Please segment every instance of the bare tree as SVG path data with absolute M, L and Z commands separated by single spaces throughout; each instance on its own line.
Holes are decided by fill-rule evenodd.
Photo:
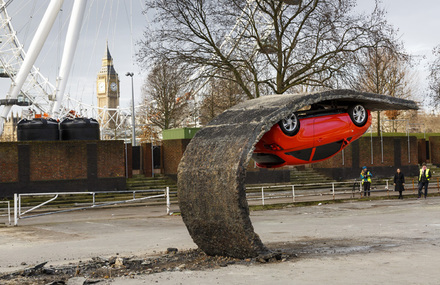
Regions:
M 436 58 L 433 62 L 429 64 L 429 88 L 431 100 L 433 106 L 438 107 L 440 104 L 440 45 L 438 46 L 437 46 L 433 49 L 433 53 Z
M 354 72 L 355 75 L 351 83 L 351 87 L 357 90 L 392 96 L 406 99 L 410 97 L 413 91 L 411 83 L 413 76 L 410 71 L 411 61 L 411 57 L 402 52 L 403 48 L 401 45 L 382 47 L 376 46 L 363 51 L 359 57 L 359 63 L 357 66 L 357 71 Z M 384 114 L 391 120 L 396 120 L 401 113 L 398 111 L 388 111 Z M 381 117 L 381 112 L 377 112 L 377 132 L 380 133 Z
M 152 58 L 163 57 L 182 60 L 193 70 L 194 79 L 214 77 L 233 81 L 241 88 L 248 98 L 255 98 L 268 92 L 281 94 L 290 91 L 297 86 L 322 87 L 331 87 L 331 79 L 339 74 L 346 72 L 348 65 L 353 64 L 353 55 L 361 50 L 384 43 L 388 40 L 390 28 L 385 20 L 384 11 L 379 8 L 378 2 L 372 14 L 355 14 L 353 10 L 356 0 L 303 0 L 297 5 L 286 4 L 292 1 L 274 0 L 257 0 L 253 1 L 233 0 L 145 0 L 147 9 L 146 13 L 155 13 L 154 22 L 144 33 L 144 39 L 139 42 L 138 62 L 146 65 Z M 233 74 L 224 79 L 223 74 Z
M 219 114 L 237 104 L 246 100 L 246 96 L 241 88 L 234 82 L 230 80 L 212 78 L 208 83 L 207 86 L 200 108 L 200 119 L 202 125 L 206 124 Z
M 143 88 L 144 96 L 144 101 L 143 105 L 147 106 L 146 115 L 146 123 L 150 123 L 155 126 L 163 130 L 178 127 L 189 116 L 188 103 L 190 99 L 190 95 L 183 90 L 187 79 L 185 72 L 185 68 L 181 65 L 163 59 L 156 61 L 147 78 Z

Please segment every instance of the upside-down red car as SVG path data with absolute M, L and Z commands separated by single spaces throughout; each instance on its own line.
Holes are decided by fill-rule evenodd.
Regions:
M 261 139 L 256 145 L 252 157 L 258 167 L 267 168 L 272 168 L 281 167 L 287 165 L 301 165 L 319 162 L 329 158 L 337 154 L 349 144 L 359 138 L 367 131 L 371 124 L 371 113 L 361 104 L 353 104 L 343 108 L 315 105 L 310 106 L 309 110 L 295 112 L 288 117 L 275 124 Z

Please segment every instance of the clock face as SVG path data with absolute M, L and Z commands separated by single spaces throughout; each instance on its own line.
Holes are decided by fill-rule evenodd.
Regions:
M 105 83 L 103 82 L 99 82 L 98 84 L 98 88 L 99 92 L 104 92 L 105 90 Z
M 110 87 L 112 91 L 116 91 L 117 89 L 117 84 L 114 82 L 113 81 L 110 85 Z

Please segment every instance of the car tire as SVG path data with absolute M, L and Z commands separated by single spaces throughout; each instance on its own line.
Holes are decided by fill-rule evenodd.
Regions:
M 297 134 L 300 128 L 300 122 L 297 115 L 294 113 L 293 113 L 285 119 L 282 120 L 278 123 L 283 133 L 288 136 L 293 136 Z
M 367 110 L 364 106 L 360 104 L 355 104 L 357 105 L 353 105 L 348 108 L 348 113 L 354 125 L 361 127 L 365 125 L 367 123 L 368 119 L 368 114 Z

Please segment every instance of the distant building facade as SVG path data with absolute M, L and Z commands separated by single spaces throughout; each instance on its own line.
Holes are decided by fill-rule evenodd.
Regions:
M 12 114 L 12 116 L 7 119 L 4 124 L 4 128 L 3 133 L 0 139 L 2 141 L 17 141 L 17 124 L 20 120 L 22 118 L 17 115 L 19 114 Z

